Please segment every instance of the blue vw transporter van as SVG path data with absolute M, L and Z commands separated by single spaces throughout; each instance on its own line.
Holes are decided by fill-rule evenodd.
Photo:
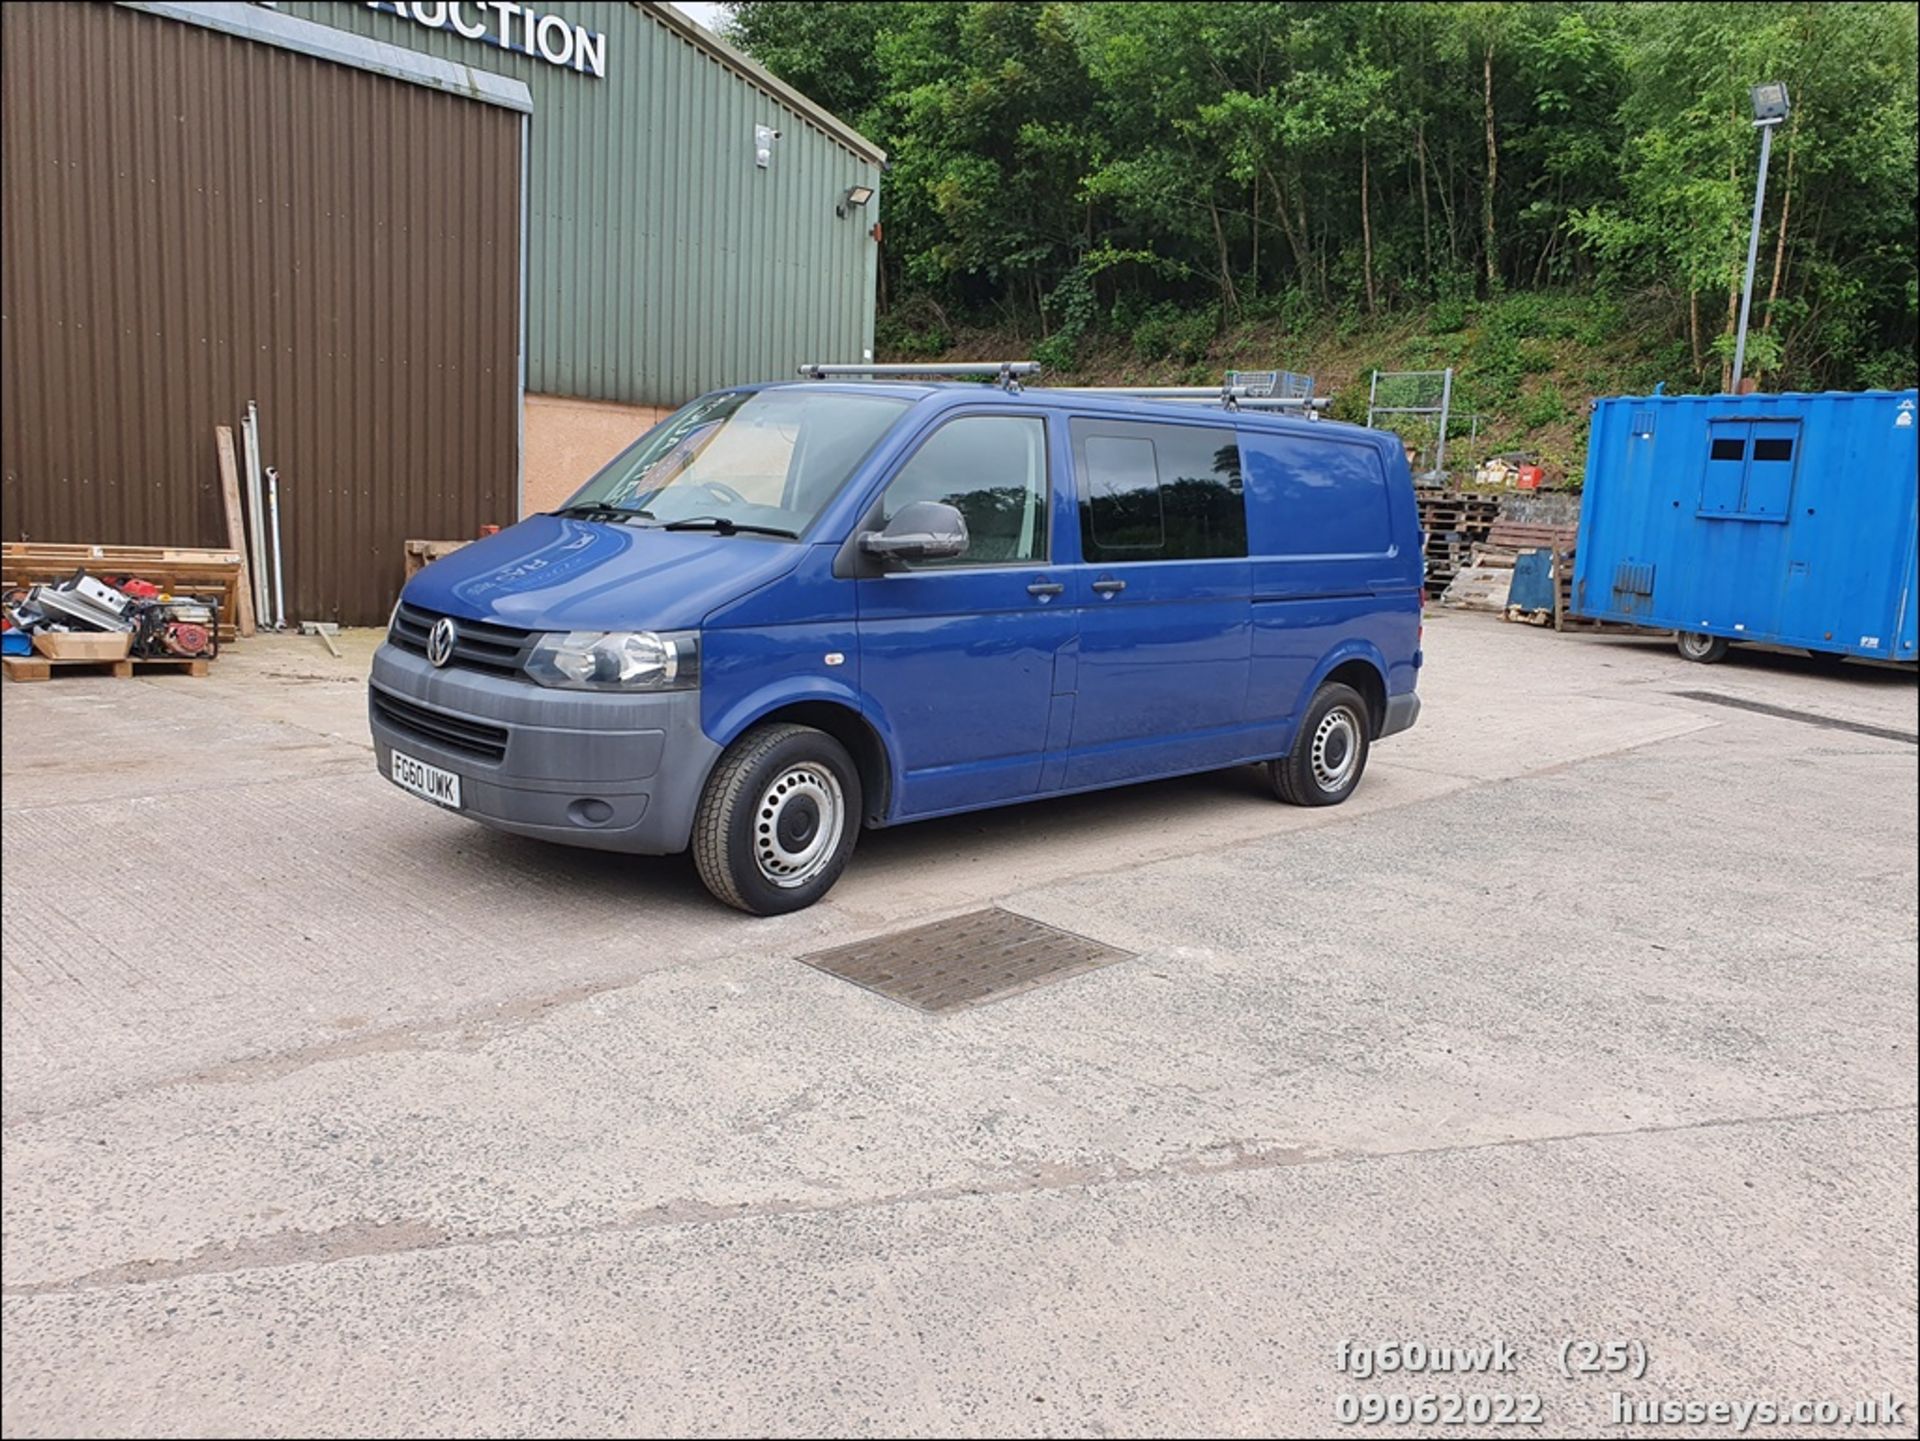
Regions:
M 1282 801 L 1337 805 L 1359 784 L 1372 742 L 1410 726 L 1418 714 L 1423 559 L 1404 447 L 1392 433 L 1262 412 L 1069 390 L 971 384 L 812 380 L 718 391 L 684 406 L 611 462 L 566 505 L 462 548 L 408 582 L 370 673 L 370 719 L 381 773 L 418 796 L 495 828 L 569 844 L 651 855 L 692 850 L 702 879 L 720 900 L 758 915 L 795 911 L 822 897 L 844 869 L 861 829 L 1246 763 L 1264 764 Z

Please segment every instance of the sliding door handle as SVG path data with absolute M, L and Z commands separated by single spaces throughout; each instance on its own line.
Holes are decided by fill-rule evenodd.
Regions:
M 1127 583 L 1123 580 L 1108 578 L 1104 578 L 1092 582 L 1091 589 L 1096 593 L 1106 596 L 1110 596 L 1124 591 Z

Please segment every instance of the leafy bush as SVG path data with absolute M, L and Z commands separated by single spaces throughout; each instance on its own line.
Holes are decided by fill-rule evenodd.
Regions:
M 1548 373 L 1555 368 L 1555 356 L 1551 348 L 1543 343 L 1535 340 L 1521 340 L 1517 348 L 1517 359 L 1520 372 L 1527 375 Z
M 954 345 L 954 336 L 938 319 L 926 313 L 933 307 L 917 306 L 877 317 L 875 324 L 875 345 L 878 356 L 915 360 L 935 358 L 947 352 Z
M 1465 299 L 1455 297 L 1438 300 L 1430 309 L 1428 327 L 1437 334 L 1455 333 L 1465 329 L 1468 317 L 1468 304 Z
M 1556 424 L 1569 418 L 1572 412 L 1566 398 L 1557 385 L 1551 382 L 1543 382 L 1523 403 L 1520 413 L 1520 421 L 1528 430 L 1537 430 Z
M 1219 314 L 1215 306 L 1189 312 L 1169 300 L 1148 308 L 1135 323 L 1130 339 L 1136 356 L 1144 361 L 1171 359 L 1190 364 L 1197 362 L 1205 356 L 1217 334 Z
M 1053 375 L 1073 372 L 1077 367 L 1079 358 L 1077 345 L 1073 337 L 1061 330 L 1032 346 L 1032 358 L 1042 366 L 1043 373 Z
M 1543 310 L 1541 299 L 1537 294 L 1523 293 L 1508 296 L 1482 314 L 1483 331 L 1490 337 L 1516 341 L 1522 338 L 1537 335 L 1541 329 Z

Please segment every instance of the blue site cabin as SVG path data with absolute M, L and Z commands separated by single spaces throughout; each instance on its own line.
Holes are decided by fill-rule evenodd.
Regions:
M 416 795 L 493 827 L 573 845 L 649 855 L 689 850 L 718 898 L 761 915 L 801 908 L 833 885 L 861 829 L 1239 764 L 1264 764 L 1279 800 L 1337 805 L 1358 785 L 1370 746 L 1416 721 L 1423 562 L 1411 477 L 1397 436 L 1310 417 L 1325 402 L 1225 390 L 1110 394 L 1018 385 L 1017 365 L 998 366 L 1000 385 L 914 383 L 836 376 L 713 392 L 686 405 L 614 459 L 566 505 L 465 547 L 408 582 L 370 674 L 370 718 L 380 771 Z
M 1920 391 L 1613 397 L 1594 401 L 1571 603 L 1579 616 L 1677 631 L 1682 655 L 1701 662 L 1720 659 L 1731 642 L 1760 642 L 1830 654 L 1911 662 L 1916 659 L 1917 432 Z

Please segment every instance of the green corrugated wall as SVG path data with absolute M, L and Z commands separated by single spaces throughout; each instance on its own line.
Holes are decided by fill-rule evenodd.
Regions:
M 547 0 L 542 10 L 606 35 L 606 77 L 597 79 L 352 0 L 282 0 L 279 11 L 523 80 L 534 96 L 528 161 L 528 391 L 652 405 L 676 404 L 714 386 L 791 377 L 802 361 L 861 361 L 872 347 L 879 197 L 843 220 L 834 208 L 849 185 L 880 186 L 879 166 L 638 5 L 612 0 Z M 780 129 L 769 169 L 755 167 L 755 125 Z M 462 13 L 471 27 L 481 14 L 471 3 Z M 424 143 L 395 135 L 394 144 Z

